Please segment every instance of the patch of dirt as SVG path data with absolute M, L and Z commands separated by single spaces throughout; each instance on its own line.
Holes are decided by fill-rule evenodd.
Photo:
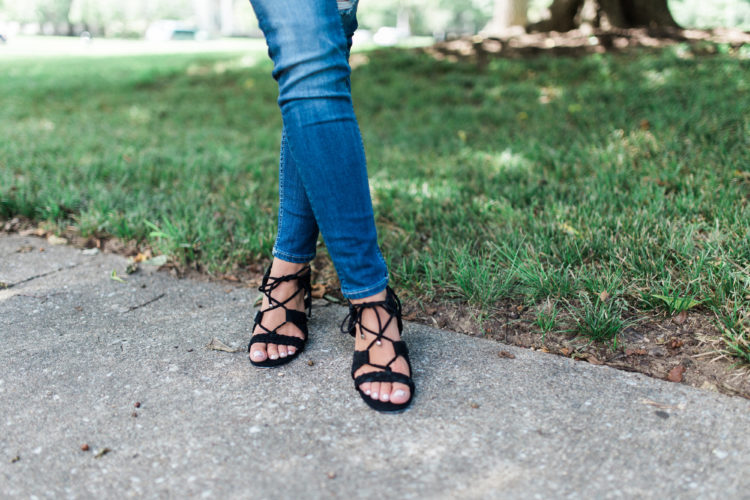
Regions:
M 657 313 L 639 314 L 638 321 L 620 333 L 617 347 L 600 343 L 591 343 L 588 339 L 559 330 L 574 330 L 574 321 L 563 312 L 559 313 L 556 331 L 543 334 L 535 324 L 536 310 L 510 301 L 499 304 L 492 317 L 483 319 L 465 305 L 449 303 L 404 304 L 405 319 L 474 336 L 492 339 L 505 343 L 538 351 L 561 355 L 579 361 L 635 372 L 670 381 L 685 383 L 694 387 L 750 398 L 750 367 L 737 365 L 736 360 L 722 354 L 723 342 L 711 316 L 703 311 L 694 311 L 671 318 Z
M 566 32 L 553 32 L 521 33 L 500 37 L 488 37 L 476 36 L 460 38 L 438 43 L 418 50 L 424 51 L 439 60 L 458 61 L 474 61 L 481 69 L 493 58 L 527 58 L 541 55 L 562 56 L 581 56 L 594 53 L 621 52 L 639 47 L 650 48 L 657 48 L 679 44 L 687 44 L 690 48 L 690 52 L 687 56 L 718 53 L 718 44 L 727 45 L 733 52 L 746 44 L 750 44 L 750 33 L 736 29 L 720 28 L 710 30 L 654 29 L 647 28 L 629 29 L 605 29 L 584 27 Z

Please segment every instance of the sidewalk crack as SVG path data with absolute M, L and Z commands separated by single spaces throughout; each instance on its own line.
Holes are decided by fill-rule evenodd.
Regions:
M 36 279 L 48 276 L 55 273 L 65 270 L 71 269 L 79 266 L 81 263 L 77 263 L 69 266 L 63 266 L 53 270 L 43 273 L 32 276 L 22 280 L 15 283 L 11 283 L 0 281 L 0 289 L 9 289 Z
M 141 304 L 134 306 L 129 307 L 127 311 L 124 311 L 124 313 L 127 313 L 146 306 L 162 298 L 166 295 L 165 293 L 161 293 L 161 294 Z

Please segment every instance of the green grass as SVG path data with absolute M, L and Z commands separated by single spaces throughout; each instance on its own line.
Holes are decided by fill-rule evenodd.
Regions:
M 581 334 L 614 341 L 625 303 L 633 314 L 655 308 L 669 315 L 688 308 L 717 312 L 717 323 L 733 330 L 733 309 L 744 318 L 750 302 L 750 63 L 746 52 L 691 56 L 686 46 L 661 51 L 589 56 L 579 59 L 545 57 L 529 60 L 493 60 L 482 73 L 470 64 L 439 61 L 409 50 L 387 50 L 361 54 L 353 76 L 355 104 L 364 138 L 380 238 L 396 284 L 414 299 L 451 297 L 490 314 L 497 301 L 510 297 L 537 304 L 548 299 L 572 304 Z M 280 121 L 269 63 L 244 66 L 238 53 L 0 59 L 0 219 L 20 215 L 62 226 L 74 225 L 85 235 L 104 234 L 146 242 L 182 263 L 216 274 L 268 258 L 274 237 L 277 190 L 276 176 Z M 738 342 L 735 355 L 749 359 L 749 345 Z M 595 296 L 605 289 L 616 300 L 597 302 Z

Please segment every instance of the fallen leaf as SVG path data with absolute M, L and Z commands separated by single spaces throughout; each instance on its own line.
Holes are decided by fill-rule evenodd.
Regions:
M 648 354 L 646 350 L 642 348 L 637 348 L 639 349 L 626 349 L 625 352 L 626 356 L 636 355 L 640 356 Z
M 231 282 L 239 282 L 240 280 L 237 276 L 233 275 L 226 275 L 225 274 L 224 279 Z
M 606 302 L 610 297 L 609 293 L 605 290 L 603 290 L 603 291 L 599 293 L 599 298 L 601 302 Z
M 102 457 L 113 450 L 110 449 L 105 447 L 105 448 L 100 449 L 94 456 L 94 458 L 98 458 L 97 459 Z
M 474 402 L 473 402 L 470 404 L 471 408 L 475 409 L 479 408 L 480 405 L 478 403 Z
M 145 254 L 140 252 L 135 256 L 133 258 L 134 263 L 139 263 L 144 261 L 150 258 L 150 255 Z
M 603 365 L 604 363 L 603 361 L 594 356 L 589 354 L 586 358 L 586 360 L 590 363 L 594 365 Z
M 677 324 L 680 325 L 684 324 L 687 319 L 687 314 L 688 316 L 687 310 L 683 310 L 678 314 L 672 317 L 672 321 Z
M 53 234 L 52 234 L 47 237 L 47 239 L 48 243 L 52 245 L 64 245 L 68 243 L 68 239 L 61 237 L 59 237 Z
M 497 352 L 498 357 L 503 358 L 511 359 L 515 359 L 515 355 L 506 350 L 502 350 Z
M 685 404 L 681 403 L 677 405 L 673 405 L 662 403 L 645 398 L 640 401 L 644 404 L 656 407 L 662 409 L 666 409 L 681 410 L 685 409 Z
M 549 353 L 551 351 L 546 346 L 542 346 L 542 347 L 538 349 L 540 351 L 545 353 Z
M 669 348 L 676 349 L 683 346 L 684 342 L 680 339 L 674 337 L 672 338 L 671 338 L 668 344 Z
M 686 369 L 683 365 L 677 365 L 671 369 L 667 376 L 667 380 L 674 382 L 681 382 L 683 378 L 683 374 L 685 373 Z
M 575 360 L 583 360 L 587 361 L 592 364 L 597 365 L 601 365 L 604 363 L 595 356 L 590 353 L 585 352 L 579 353 L 575 352 L 571 357 Z
M 323 297 L 323 299 L 333 303 L 340 303 L 341 301 L 337 298 L 331 295 L 327 294 L 326 293 Z
M 143 262 L 144 265 L 154 266 L 159 267 L 165 265 L 167 262 L 167 256 L 165 255 L 160 255 L 155 257 L 154 257 L 144 261 Z
M 112 280 L 122 283 L 125 283 L 125 280 L 119 277 L 117 274 L 116 270 L 113 270 L 110 276 Z
M 29 236 L 43 236 L 47 233 L 44 229 L 37 227 L 38 228 L 33 228 L 24 230 L 19 232 L 19 235 L 24 237 Z
M 325 285 L 324 285 L 320 283 L 316 283 L 312 285 L 311 296 L 314 298 L 323 298 L 325 295 L 327 290 L 326 289 Z
M 718 389 L 716 385 L 708 381 L 704 381 L 700 388 L 706 390 L 712 391 L 714 392 L 718 392 Z
M 25 245 L 27 246 L 22 246 L 17 249 L 16 252 L 17 253 L 27 253 L 33 250 L 35 248 L 34 247 L 30 245 Z
M 210 342 L 206 346 L 207 349 L 227 352 L 232 353 L 238 352 L 241 349 L 237 348 L 232 348 L 228 346 L 218 339 L 213 337 Z
M 572 353 L 572 349 L 571 349 L 567 347 L 564 347 L 560 349 L 560 354 L 565 355 L 563 356 L 568 356 Z

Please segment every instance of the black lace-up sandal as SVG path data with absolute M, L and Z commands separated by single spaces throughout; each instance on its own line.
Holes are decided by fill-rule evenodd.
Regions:
M 277 277 L 270 276 L 270 265 L 263 278 L 259 291 L 268 298 L 269 308 L 260 310 L 256 314 L 252 331 L 259 325 L 263 333 L 252 334 L 247 352 L 251 353 L 253 344 L 260 343 L 292 346 L 296 348 L 295 353 L 283 358 L 273 360 L 268 357 L 263 361 L 257 362 L 250 359 L 252 365 L 260 367 L 271 367 L 288 363 L 298 356 L 304 349 L 308 336 L 307 319 L 311 314 L 311 266 L 306 266 L 296 273 Z M 265 313 L 278 308 L 285 309 L 286 320 L 273 329 L 269 329 L 262 325 L 262 320 Z M 298 285 L 297 290 L 284 301 L 277 300 L 270 295 L 281 283 L 296 280 Z M 295 325 L 303 334 L 303 338 L 279 334 L 276 330 L 287 323 Z M 287 308 L 286 304 L 300 293 L 304 295 L 304 306 L 308 313 Z
M 364 338 L 364 332 L 370 333 L 377 336 L 364 351 L 354 351 L 353 363 L 351 372 L 355 387 L 364 401 L 373 409 L 383 412 L 397 412 L 405 410 L 410 404 L 415 393 L 415 386 L 411 376 L 412 372 L 407 346 L 403 340 L 395 341 L 383 335 L 394 318 L 397 322 L 399 334 L 403 331 L 403 324 L 401 314 L 401 303 L 393 290 L 387 286 L 385 300 L 381 301 L 354 304 L 349 301 L 349 312 L 342 322 L 341 329 L 343 333 L 348 333 L 354 337 L 356 333 L 356 327 L 359 326 L 361 338 Z M 375 400 L 362 391 L 361 385 L 368 382 L 401 383 L 407 385 L 410 391 L 410 397 L 406 402 L 399 404 L 388 401 Z M 370 362 L 369 350 L 374 345 L 381 345 L 383 340 L 391 341 L 395 353 L 394 357 L 384 366 Z M 383 322 L 375 310 L 378 321 L 378 331 L 372 330 L 362 325 L 362 312 L 366 309 L 375 309 L 382 308 L 389 314 L 387 321 Z M 407 363 L 409 371 L 409 376 L 393 371 L 391 366 L 399 357 L 403 357 Z M 380 371 L 374 371 L 355 376 L 356 371 L 366 365 L 376 368 Z

